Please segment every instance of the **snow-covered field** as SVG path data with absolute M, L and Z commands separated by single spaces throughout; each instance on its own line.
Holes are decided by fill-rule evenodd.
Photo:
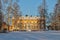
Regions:
M 41 31 L 39 32 L 14 32 L 4 33 L 0 33 L 0 40 L 60 40 L 60 31 Z

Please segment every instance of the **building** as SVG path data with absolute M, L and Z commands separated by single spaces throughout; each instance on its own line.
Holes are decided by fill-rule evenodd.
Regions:
M 41 27 L 41 18 L 39 17 L 35 17 L 25 16 L 27 17 L 21 16 L 23 17 L 19 17 L 19 18 L 15 20 L 14 16 L 12 19 L 12 25 L 11 29 L 12 27 L 11 31 L 15 30 L 26 31 L 40 31 L 42 29 L 43 31 L 44 27 Z M 16 20 L 17 20 L 17 21 L 16 22 Z

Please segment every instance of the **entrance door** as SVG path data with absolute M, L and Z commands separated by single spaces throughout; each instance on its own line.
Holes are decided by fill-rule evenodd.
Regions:
M 27 31 L 31 31 L 30 24 L 27 24 Z

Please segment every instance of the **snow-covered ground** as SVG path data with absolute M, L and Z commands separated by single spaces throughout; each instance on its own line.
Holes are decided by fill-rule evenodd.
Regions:
M 14 32 L 4 33 L 0 33 L 0 40 L 60 40 L 60 31 L 41 31 L 39 32 Z

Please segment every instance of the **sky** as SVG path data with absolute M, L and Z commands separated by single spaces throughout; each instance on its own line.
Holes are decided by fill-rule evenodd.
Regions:
M 35 16 L 39 15 L 38 11 L 38 7 L 41 5 L 43 0 L 19 0 L 19 2 L 18 2 L 20 6 L 20 10 L 22 11 L 22 15 L 25 16 L 26 14 L 30 16 L 30 15 Z M 47 7 L 45 8 L 49 9 L 47 11 L 48 13 L 53 12 L 54 7 L 57 2 L 57 0 L 46 0 L 46 3 Z

